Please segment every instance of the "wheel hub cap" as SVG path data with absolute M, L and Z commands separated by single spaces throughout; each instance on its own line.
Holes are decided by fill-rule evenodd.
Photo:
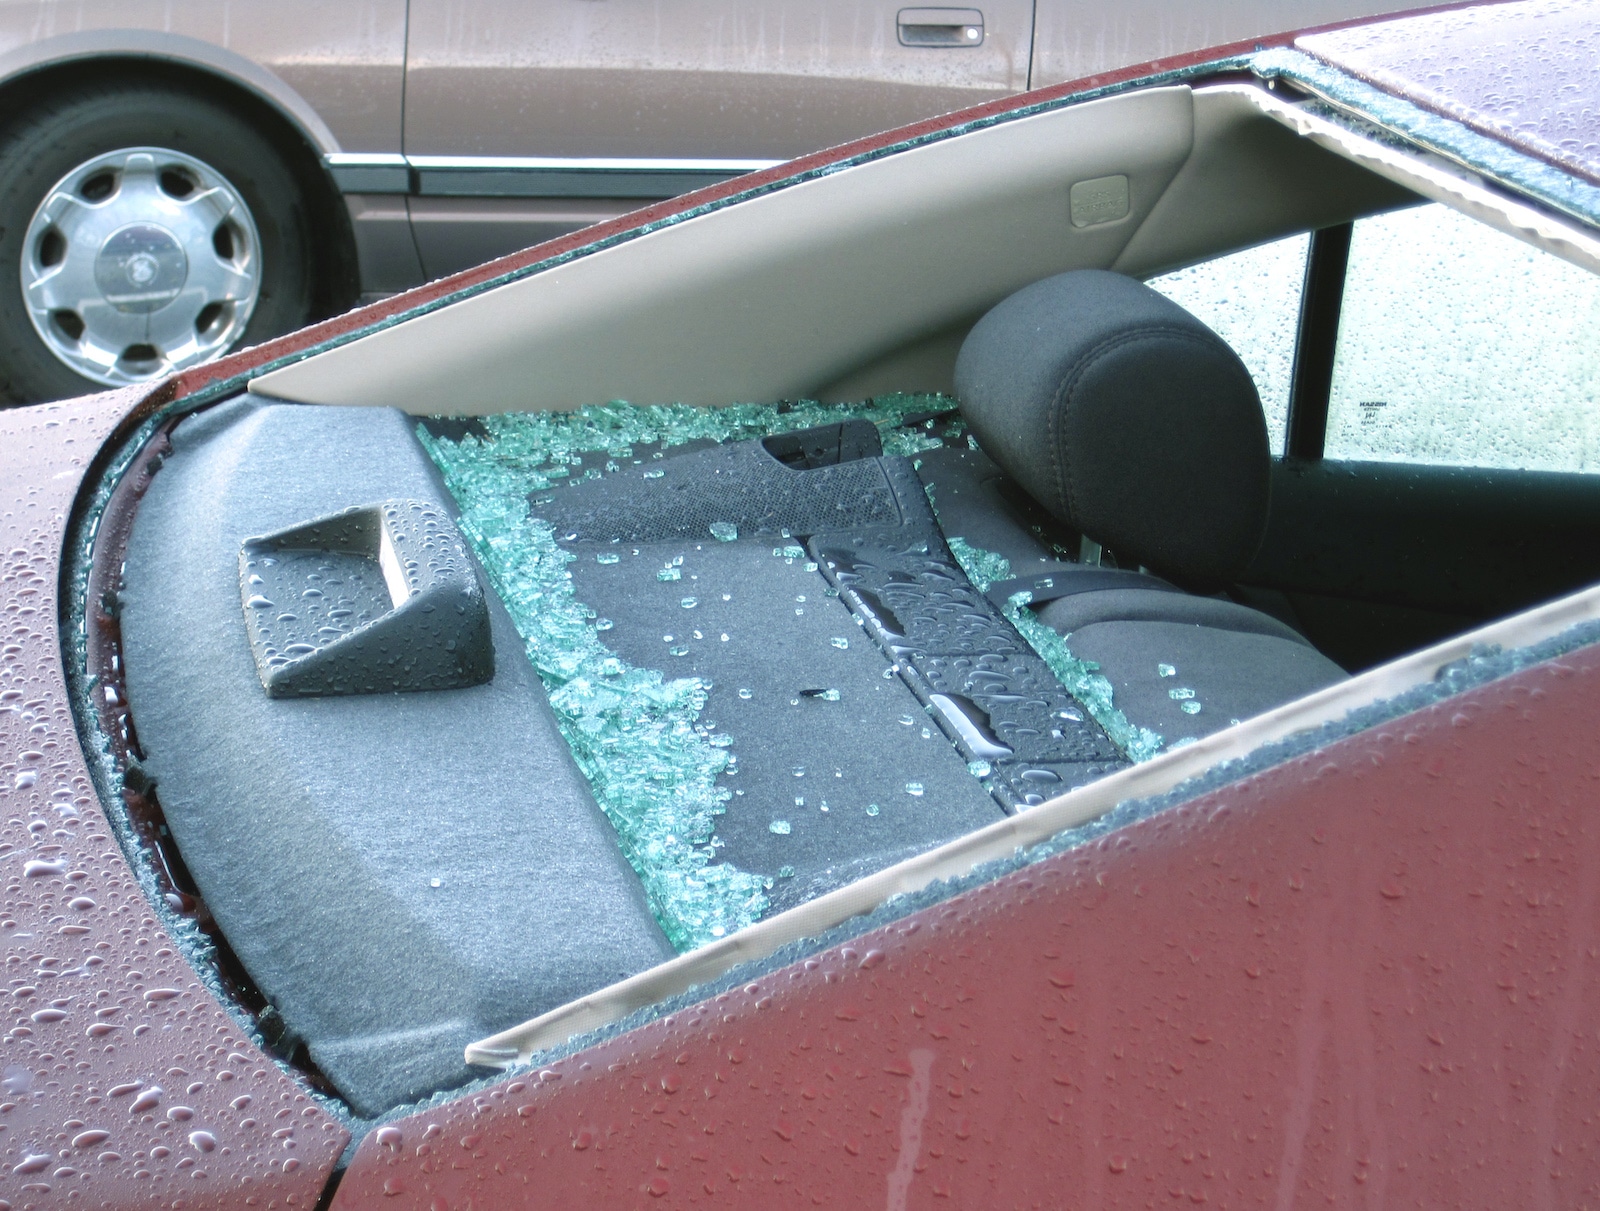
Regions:
M 109 387 L 142 382 L 218 357 L 241 337 L 260 295 L 260 242 L 256 225 L 238 190 L 210 165 L 183 153 L 151 146 L 116 150 L 84 162 L 63 177 L 45 196 L 26 231 L 20 281 L 33 327 L 52 354 L 79 374 Z
M 95 279 L 103 298 L 120 312 L 144 314 L 160 310 L 179 296 L 188 276 L 188 262 L 182 246 L 169 230 L 153 224 L 132 224 L 111 234 L 102 245 L 95 264 Z

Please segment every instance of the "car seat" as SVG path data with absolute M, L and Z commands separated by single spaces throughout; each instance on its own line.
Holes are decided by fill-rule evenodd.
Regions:
M 979 320 L 960 350 L 955 378 L 962 416 L 992 462 L 954 452 L 928 468 L 946 533 L 987 532 L 975 544 L 1005 549 L 1019 577 L 991 589 L 992 596 L 1028 591 L 1039 620 L 1066 637 L 1074 656 L 1098 663 L 1127 719 L 1172 741 L 1206 734 L 1344 678 L 1347 674 L 1286 623 L 1227 598 L 1222 591 L 1240 579 L 1261 541 L 1268 514 L 1270 455 L 1264 416 L 1250 373 L 1229 346 L 1186 310 L 1131 277 L 1093 269 L 1056 275 L 1009 296 Z M 1118 569 L 1058 558 L 1016 521 L 1004 523 L 1031 507 L 1098 547 L 1115 552 Z M 1001 473 L 1032 498 L 1019 508 Z

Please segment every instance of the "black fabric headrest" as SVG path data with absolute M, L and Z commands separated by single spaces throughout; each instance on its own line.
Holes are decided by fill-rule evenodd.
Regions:
M 956 363 L 955 384 L 962 414 L 985 451 L 1047 509 L 1087 537 L 1187 588 L 1208 592 L 1237 579 L 1258 549 L 1266 525 L 1271 459 L 1263 411 L 1249 372 L 1227 344 L 1186 310 L 1134 279 L 1104 271 L 1083 269 L 1039 281 L 1006 298 L 985 315 L 966 338 Z

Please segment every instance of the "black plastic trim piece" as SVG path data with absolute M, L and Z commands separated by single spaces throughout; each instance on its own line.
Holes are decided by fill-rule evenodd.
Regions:
M 415 195 L 443 197 L 506 197 L 535 198 L 597 197 L 660 200 L 738 176 L 739 171 L 622 171 L 583 169 L 561 170 L 513 167 L 463 167 L 443 168 L 413 168 Z
M 1343 293 L 1353 229 L 1351 222 L 1314 231 L 1308 255 L 1292 374 L 1285 455 L 1289 458 L 1316 460 L 1323 457 L 1327 428 L 1328 412 Z

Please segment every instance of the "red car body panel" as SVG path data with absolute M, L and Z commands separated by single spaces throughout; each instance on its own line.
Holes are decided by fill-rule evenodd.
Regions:
M 70 513 L 86 474 L 115 434 L 125 436 L 156 401 L 130 390 L 0 414 L 0 549 L 6 553 L 0 592 L 0 865 L 6 880 L 1 933 L 9 1007 L 0 1092 L 0 1206 L 87 1204 L 119 1207 L 314 1207 L 349 1136 L 343 1125 L 257 1047 L 201 981 L 155 916 L 100 805 L 83 754 L 63 672 L 60 572 Z M 29 829 L 30 814 L 60 826 Z
M 1591 647 L 1362 733 L 963 894 L 747 985 L 479 1094 L 389 1125 L 362 1142 L 332 1208 L 779 1206 L 998 1207 L 1253 1205 L 1575 1207 L 1600 1201 L 1600 818 L 1593 810 L 1600 769 L 1592 733 L 1600 705 L 1600 648 Z
M 463 1207 L 754 1203 L 923 1205 L 1204 1202 L 1452 1202 L 1570 1206 L 1600 1200 L 1596 1130 L 1600 845 L 1590 805 L 1599 776 L 1600 650 L 1587 648 L 1212 793 L 1088 848 L 1044 861 L 695 1008 L 367 1135 L 338 1190 L 334 1206 Z M 1255 43 L 1128 69 L 919 124 L 663 203 L 192 370 L 165 384 L 0 414 L 0 831 L 9 1018 L 0 1113 L 0 1211 L 76 1200 L 119 1207 L 316 1206 L 349 1136 L 340 1122 L 258 1048 L 190 967 L 153 914 L 95 796 L 63 673 L 63 551 L 85 490 L 141 421 L 172 400 L 235 390 L 259 370 L 708 203 L 1011 110 L 1252 50 Z M 69 806 L 79 823 L 30 831 L 27 819 L 61 820 Z
M 1600 34 L 1592 8 L 1583 5 L 1545 6 L 1530 16 L 1527 5 L 1511 4 L 1441 12 L 1302 36 L 1296 46 L 1371 84 L 1600 185 L 1600 133 L 1594 118 L 1600 110 Z

